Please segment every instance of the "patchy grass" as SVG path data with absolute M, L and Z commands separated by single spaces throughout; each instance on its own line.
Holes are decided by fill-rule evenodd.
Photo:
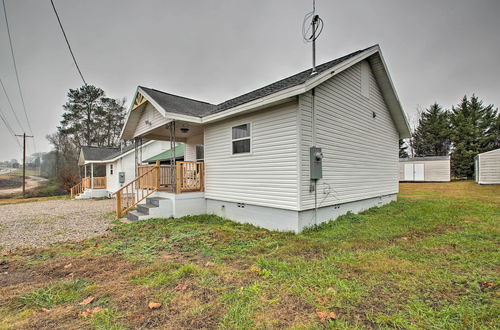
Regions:
M 438 184 L 402 184 L 399 201 L 357 215 L 349 214 L 298 235 L 269 231 L 207 215 L 170 219 L 155 219 L 129 224 L 116 223 L 111 232 L 105 236 L 76 243 L 65 243 L 38 250 L 17 250 L 1 258 L 0 271 L 9 273 L 0 277 L 0 328 L 83 327 L 100 329 L 145 328 L 312 328 L 495 328 L 499 327 L 500 292 L 499 225 L 500 215 L 500 186 L 479 186 L 469 181 Z M 90 306 L 103 308 L 90 316 L 74 317 L 85 308 L 77 303 L 88 294 L 88 284 L 95 299 Z M 67 284 L 68 278 L 85 278 L 88 283 L 78 287 Z M 322 322 L 317 312 L 336 314 L 336 319 Z M 161 308 L 152 310 L 147 307 L 150 302 L 162 303 Z M 51 313 L 39 313 L 40 306 L 52 306 Z M 47 286 L 49 279 L 58 281 Z
M 62 281 L 56 282 L 45 288 L 38 289 L 19 297 L 19 303 L 20 307 L 32 307 L 51 308 L 57 305 L 69 302 L 75 302 L 91 292 L 96 287 L 83 280 L 74 280 L 70 281 Z

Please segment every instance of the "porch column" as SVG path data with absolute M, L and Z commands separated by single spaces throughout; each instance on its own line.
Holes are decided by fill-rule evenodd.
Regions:
M 95 164 L 91 163 L 91 189 L 94 189 L 94 179 L 93 181 L 94 175 L 94 165 Z
M 87 176 L 87 164 L 85 164 L 84 167 L 84 178 L 88 177 Z

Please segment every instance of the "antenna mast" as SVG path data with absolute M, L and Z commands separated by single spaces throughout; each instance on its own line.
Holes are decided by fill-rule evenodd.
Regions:
M 312 42 L 312 68 L 311 75 L 317 74 L 316 67 L 316 40 L 322 32 L 323 28 L 323 21 L 315 11 L 315 0 L 313 0 L 313 10 L 305 15 L 303 23 L 303 37 L 305 42 Z

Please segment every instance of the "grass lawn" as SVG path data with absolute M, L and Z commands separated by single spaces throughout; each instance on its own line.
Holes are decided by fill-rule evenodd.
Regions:
M 402 184 L 399 201 L 355 215 L 350 214 L 299 235 L 272 232 L 206 215 L 172 219 L 158 219 L 129 224 L 117 224 L 107 236 L 81 242 L 60 244 L 45 249 L 13 251 L 0 258 L 0 328 L 94 328 L 98 329 L 147 328 L 287 328 L 302 329 L 349 328 L 444 328 L 455 329 L 500 327 L 499 255 L 500 186 L 480 186 L 470 182 L 436 184 Z M 148 303 L 161 303 L 160 308 L 150 309 Z

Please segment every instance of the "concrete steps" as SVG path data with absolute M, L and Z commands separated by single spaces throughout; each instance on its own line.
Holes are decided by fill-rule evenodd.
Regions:
M 129 211 L 127 214 L 127 219 L 131 221 L 135 221 L 148 219 L 153 218 L 167 218 L 173 216 L 173 205 L 172 200 L 167 198 L 157 197 L 146 198 L 146 203 L 140 204 L 137 205 L 135 210 Z

